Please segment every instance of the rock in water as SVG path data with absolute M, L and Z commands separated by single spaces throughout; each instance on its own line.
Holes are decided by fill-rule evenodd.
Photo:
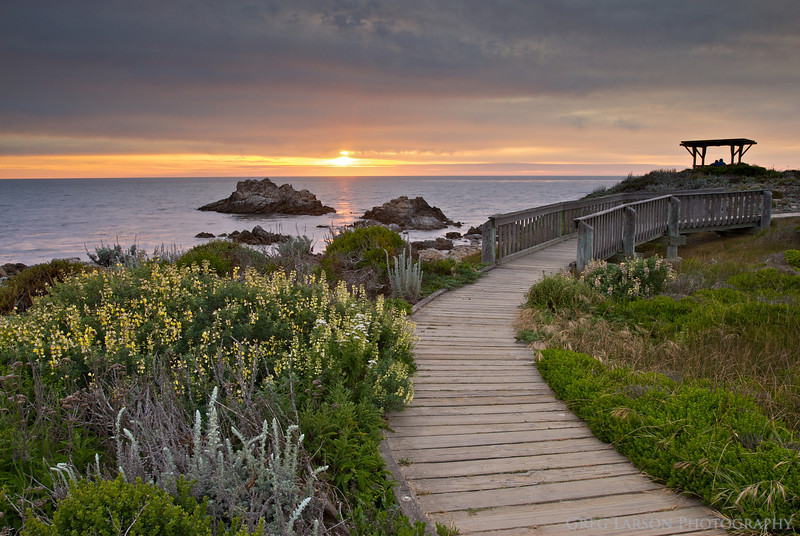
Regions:
M 434 240 L 430 240 L 418 241 L 411 242 L 412 247 L 418 250 L 430 249 L 445 250 L 451 250 L 454 248 L 454 244 L 452 240 L 440 237 L 438 237 Z
M 322 204 L 314 195 L 305 189 L 297 191 L 289 184 L 284 184 L 279 187 L 266 177 L 260 181 L 252 179 L 238 182 L 236 191 L 227 198 L 219 201 L 202 206 L 198 210 L 207 211 L 215 211 L 225 213 L 248 214 L 322 215 L 337 211 L 333 208 Z
M 28 266 L 22 263 L 7 263 L 0 266 L 0 278 L 10 278 L 17 275 L 22 271 L 26 269 Z
M 284 235 L 264 230 L 261 226 L 257 225 L 251 230 L 233 231 L 227 236 L 233 241 L 250 245 L 268 245 L 289 241 L 292 237 L 288 235 Z
M 365 213 L 362 219 L 377 221 L 387 225 L 396 224 L 402 229 L 432 230 L 445 228 L 449 225 L 454 225 L 454 222 L 447 218 L 439 208 L 430 206 L 421 196 L 410 200 L 407 196 L 401 196 L 378 207 L 374 207 Z

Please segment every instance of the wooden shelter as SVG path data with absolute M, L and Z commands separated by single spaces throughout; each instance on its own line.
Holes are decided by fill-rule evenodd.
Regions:
M 705 161 L 706 151 L 708 147 L 725 146 L 730 146 L 731 150 L 731 156 L 730 163 L 741 163 L 742 156 L 751 146 L 756 144 L 756 141 L 743 138 L 734 138 L 732 139 L 723 139 L 705 140 L 683 141 L 679 144 L 686 148 L 689 153 L 693 155 L 693 169 L 697 167 L 697 156 L 699 155 L 701 159 L 701 166 L 705 166 Z

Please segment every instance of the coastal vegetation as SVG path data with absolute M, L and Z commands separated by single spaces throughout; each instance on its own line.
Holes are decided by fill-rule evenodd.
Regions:
M 800 171 L 796 170 L 779 171 L 745 163 L 720 166 L 706 166 L 695 169 L 686 169 L 679 171 L 675 169 L 655 170 L 641 176 L 630 175 L 624 180 L 614 186 L 600 188 L 585 197 L 596 197 L 615 193 L 632 192 L 664 192 L 680 190 L 692 190 L 714 188 L 722 188 L 728 190 L 765 188 L 771 190 L 773 195 L 773 211 L 797 211 L 800 207 Z
M 95 250 L 95 267 L 60 261 L 28 268 L 2 285 L 3 295 L 31 297 L 27 304 L 13 297 L 0 322 L 0 533 L 40 534 L 122 532 L 131 527 L 168 534 L 306 534 L 421 535 L 424 527 L 410 524 L 394 501 L 391 481 L 378 451 L 385 412 L 402 408 L 413 396 L 413 329 L 406 317 L 411 305 L 391 293 L 390 268 L 425 276 L 427 265 L 402 254 L 406 245 L 398 233 L 379 227 L 350 230 L 333 238 L 322 255 L 312 255 L 310 241 L 301 237 L 262 252 L 230 241 L 214 240 L 185 252 L 160 250 L 150 257 L 133 248 L 102 246 Z M 471 262 L 434 263 L 440 286 L 462 284 L 479 273 Z
M 547 277 L 530 289 L 526 308 L 519 318 L 519 337 L 542 349 L 537 366 L 554 391 L 586 422 L 597 436 L 611 443 L 651 477 L 698 496 L 746 529 L 763 520 L 786 520 L 782 528 L 800 529 L 800 459 L 800 275 L 793 252 L 800 246 L 800 228 L 796 219 L 774 219 L 770 228 L 758 234 L 722 237 L 708 233 L 688 236 L 688 244 L 679 248 L 684 260 L 673 267 L 657 256 L 658 246 L 642 247 L 645 258 L 627 259 L 619 265 L 595 263 L 578 276 L 563 274 Z
M 49 262 L 33 266 L 23 270 L 0 286 L 0 314 L 7 314 L 14 310 L 21 312 L 29 308 L 33 303 L 34 298 L 46 294 L 49 287 L 63 280 L 71 274 L 93 271 L 94 269 L 83 263 L 60 259 L 55 259 Z

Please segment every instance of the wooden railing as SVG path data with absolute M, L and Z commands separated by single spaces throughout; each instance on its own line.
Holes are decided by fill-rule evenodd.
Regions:
M 668 195 L 623 205 L 575 219 L 578 235 L 577 269 L 581 271 L 591 259 L 607 259 L 618 253 L 628 256 L 634 256 L 636 244 L 647 242 L 662 236 L 677 237 L 680 202 L 676 196 Z
M 680 233 L 748 227 L 764 227 L 769 225 L 772 193 L 766 190 L 726 192 L 719 189 L 675 192 L 668 195 L 647 193 L 619 194 L 584 200 L 558 203 L 512 213 L 492 215 L 483 226 L 483 245 L 482 262 L 494 264 L 526 254 L 571 236 L 576 232 L 584 232 L 583 240 L 579 239 L 578 264 L 593 259 L 605 259 L 617 253 L 633 254 L 635 245 L 663 236 L 668 236 L 668 255 L 676 252 Z

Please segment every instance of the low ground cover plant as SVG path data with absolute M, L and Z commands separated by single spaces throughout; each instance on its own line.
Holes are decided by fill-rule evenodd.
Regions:
M 179 467 L 183 454 L 211 441 L 218 456 L 224 451 L 245 460 L 242 448 L 254 440 L 276 461 L 282 445 L 296 445 L 298 482 L 313 482 L 314 504 L 305 505 L 295 525 L 286 524 L 308 495 L 300 495 L 283 514 L 263 515 L 261 529 L 237 507 L 238 517 L 208 509 L 214 535 L 236 529 L 268 534 L 283 515 L 283 532 L 300 528 L 309 535 L 317 521 L 322 531 L 338 525 L 340 532 L 417 534 L 421 528 L 410 526 L 392 505 L 391 489 L 377 451 L 382 412 L 400 407 L 412 397 L 412 331 L 404 312 L 389 307 L 384 299 L 369 300 L 363 291 L 279 272 L 265 275 L 252 270 L 229 277 L 220 276 L 207 261 L 180 266 L 150 261 L 137 268 L 121 268 L 76 276 L 54 287 L 25 313 L 0 317 L 0 378 L 5 395 L 0 398 L 0 445 L 5 463 L 0 468 L 4 519 L 16 531 L 23 517 L 57 520 L 50 492 L 58 484 L 48 467 L 68 461 L 78 475 L 99 463 L 103 480 L 114 479 L 122 466 L 130 484 L 138 476 L 158 482 L 154 475 L 175 472 L 153 464 L 157 453 L 172 449 L 171 461 Z M 261 488 L 270 497 L 279 492 L 250 483 L 246 470 L 238 476 L 248 493 Z M 216 405 L 230 409 L 212 419 Z M 118 447 L 121 434 L 127 438 L 122 456 Z M 138 455 L 148 461 L 137 475 Z M 328 470 L 318 474 L 309 469 L 326 465 Z M 203 480 L 186 473 L 195 487 Z M 290 431 L 297 425 L 304 439 Z M 196 411 L 208 417 L 197 422 Z M 204 491 L 198 501 L 211 499 Z M 213 402 L 208 397 L 219 386 Z
M 23 536 L 54 536 L 70 534 L 157 534 L 166 536 L 211 535 L 210 519 L 201 506 L 193 502 L 177 501 L 173 497 L 152 485 L 138 481 L 132 484 L 119 477 L 114 480 L 76 481 L 71 484 L 70 493 L 60 504 L 50 525 L 34 518 L 22 532 Z
M 480 269 L 484 266 L 480 262 L 480 254 L 460 260 L 450 258 L 421 262 L 421 268 L 422 272 L 421 295 L 426 296 L 442 288 L 454 289 L 476 281 L 481 275 Z
M 800 528 L 797 513 L 800 507 L 800 462 L 798 458 L 798 437 L 779 421 L 767 418 L 749 396 L 722 389 L 711 388 L 707 382 L 689 381 L 677 382 L 661 374 L 634 371 L 624 367 L 612 367 L 584 354 L 563 350 L 543 350 L 537 365 L 544 378 L 560 398 L 567 400 L 570 408 L 585 421 L 600 439 L 610 442 L 641 469 L 670 485 L 696 494 L 745 527 L 761 520 L 783 520 L 796 529 Z
M 643 469 L 670 484 L 693 492 L 733 517 L 759 519 L 774 515 L 792 519 L 800 492 L 797 449 L 800 422 L 800 273 L 787 262 L 785 252 L 800 246 L 800 235 L 793 221 L 779 220 L 767 231 L 754 235 L 725 238 L 695 237 L 680 251 L 684 257 L 674 276 L 660 277 L 650 289 L 633 281 L 631 270 L 600 265 L 589 268 L 580 278 L 565 273 L 543 279 L 529 290 L 527 305 L 519 320 L 520 338 L 548 347 L 541 367 L 555 391 L 577 407 L 600 437 L 613 442 Z M 619 277 L 627 271 L 627 289 L 620 291 Z M 644 259 L 639 266 L 653 266 L 656 261 Z
M 624 192 L 649 192 L 703 189 L 708 188 L 724 188 L 728 189 L 743 188 L 751 189 L 767 187 L 772 188 L 776 197 L 782 193 L 781 186 L 796 183 L 797 170 L 790 170 L 782 172 L 755 165 L 743 163 L 724 166 L 707 166 L 684 170 L 670 169 L 655 170 L 641 176 L 630 175 L 624 180 L 609 188 L 603 187 L 585 197 L 593 197 Z

